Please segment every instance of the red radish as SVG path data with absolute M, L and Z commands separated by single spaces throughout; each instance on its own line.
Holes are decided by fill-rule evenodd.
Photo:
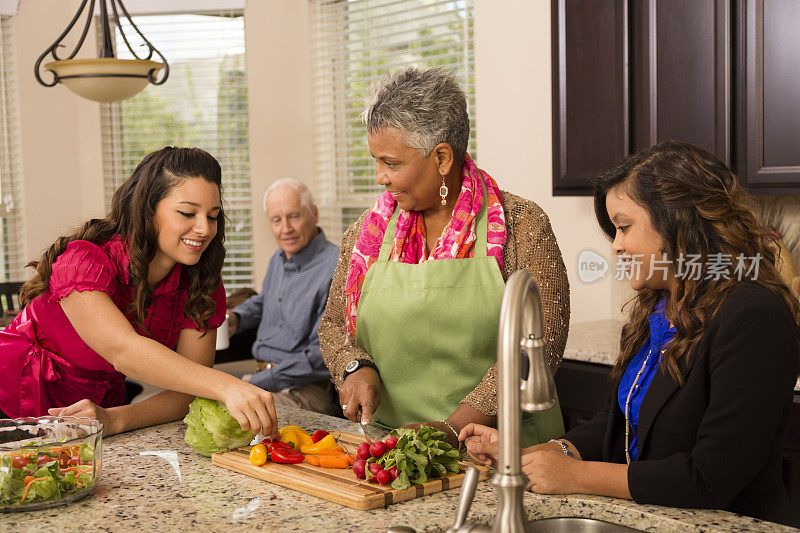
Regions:
M 370 444 L 366 442 L 359 444 L 357 451 L 357 458 L 365 460 L 371 458 L 370 449 Z
M 316 443 L 329 434 L 327 431 L 323 430 L 318 430 L 313 433 L 312 438 L 313 443 Z
M 366 461 L 362 459 L 357 459 L 354 463 L 352 468 L 357 478 L 362 479 L 366 479 Z
M 368 468 L 370 472 L 374 475 L 375 475 L 379 474 L 377 473 L 383 470 L 383 469 L 380 464 L 376 463 L 378 462 L 368 463 Z
M 387 445 L 380 441 L 374 441 L 369 447 L 369 453 L 376 459 L 381 457 L 385 454 L 387 450 Z
M 393 466 L 386 471 L 391 474 L 392 478 L 392 482 L 393 481 L 398 477 L 400 473 L 397 468 L 397 466 Z
M 376 475 L 377 480 L 381 485 L 385 485 L 391 482 L 392 480 L 392 476 L 389 472 L 385 470 L 380 470 Z
M 377 483 L 378 481 L 377 477 L 375 476 L 373 476 L 368 479 L 368 482 L 373 483 Z
M 396 437 L 389 435 L 391 436 L 386 437 L 385 442 L 386 447 L 390 450 L 394 449 L 397 443 L 398 439 Z

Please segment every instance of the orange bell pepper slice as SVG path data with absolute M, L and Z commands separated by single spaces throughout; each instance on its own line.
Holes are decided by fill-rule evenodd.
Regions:
M 341 456 L 321 455 L 319 459 L 320 466 L 327 468 L 332 468 L 345 469 L 349 467 L 349 462 L 345 457 Z
M 338 446 L 334 448 L 324 449 L 320 449 L 317 453 L 317 455 L 332 455 L 336 456 L 341 455 L 345 453 L 342 447 Z

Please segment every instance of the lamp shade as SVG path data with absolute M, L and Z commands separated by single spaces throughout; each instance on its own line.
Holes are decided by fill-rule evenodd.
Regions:
M 71 59 L 54 61 L 44 65 L 45 69 L 54 72 L 60 82 L 73 92 L 87 99 L 100 102 L 117 102 L 131 97 L 142 91 L 148 84 L 150 80 L 149 76 L 163 68 L 163 63 L 141 59 L 118 59 L 110 57 L 93 59 Z

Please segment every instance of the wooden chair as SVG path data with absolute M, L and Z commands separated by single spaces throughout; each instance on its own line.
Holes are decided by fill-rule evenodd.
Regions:
M 2 314 L 6 311 L 20 311 L 21 307 L 19 301 L 19 293 L 23 283 L 21 282 L 2 282 L 0 285 L 0 314 Z

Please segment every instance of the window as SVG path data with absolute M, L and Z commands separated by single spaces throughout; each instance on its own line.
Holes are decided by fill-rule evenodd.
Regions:
M 472 132 L 469 147 L 469 155 L 476 156 L 474 109 L 473 0 L 444 1 L 438 0 L 312 0 L 312 73 L 314 116 L 314 147 L 316 186 L 322 224 L 332 239 L 340 238 L 345 229 L 367 208 L 373 204 L 376 197 L 383 189 L 375 183 L 374 164 L 367 145 L 364 126 L 361 120 L 363 93 L 370 83 L 395 69 L 410 65 L 426 66 L 443 65 L 455 73 L 467 95 Z
M 226 289 L 229 293 L 238 288 L 252 286 L 253 271 L 251 253 L 251 236 L 247 90 L 245 65 L 244 22 L 242 11 L 215 11 L 199 14 L 132 15 L 134 22 L 151 43 L 166 56 L 170 69 L 169 80 L 162 86 L 149 86 L 136 97 L 113 104 L 102 104 L 104 174 L 106 206 L 110 207 L 112 194 L 132 172 L 144 155 L 165 146 L 195 146 L 206 150 L 216 157 L 222 166 L 224 203 L 229 220 L 226 229 L 226 258 L 223 274 Z M 130 52 L 117 35 L 116 50 L 119 58 L 131 58 Z M 123 27 L 130 40 L 135 34 L 124 19 Z
M 17 92 L 15 54 L 13 46 L 12 17 L 2 16 L 0 20 L 0 281 L 24 281 L 23 269 L 24 265 L 23 250 L 24 223 L 22 209 L 22 185 L 20 137 Z

